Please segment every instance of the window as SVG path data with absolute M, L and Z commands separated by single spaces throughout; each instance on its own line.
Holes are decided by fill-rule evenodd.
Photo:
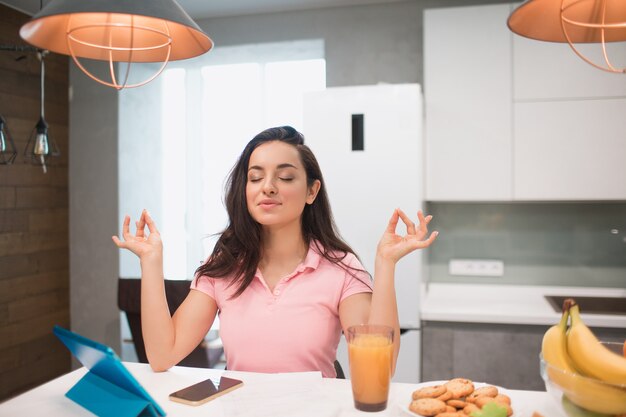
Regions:
M 326 89 L 323 40 L 299 41 L 217 48 L 204 56 L 191 60 L 170 63 L 161 76 L 145 87 L 120 91 L 119 193 L 120 225 L 127 213 L 134 221 L 143 208 L 149 209 L 161 233 L 164 244 L 164 274 L 167 279 L 190 279 L 199 265 L 208 257 L 216 240 L 216 235 L 226 226 L 227 216 L 223 203 L 224 181 L 246 143 L 257 133 L 268 127 L 289 124 L 301 130 L 303 122 L 303 95 L 308 92 Z M 140 277 L 139 263 L 134 255 L 123 251 L 120 261 L 120 277 Z M 132 71 L 154 72 L 149 64 L 133 65 Z
M 249 63 L 209 66 L 202 68 L 203 90 L 203 125 L 204 131 L 202 144 L 203 166 L 202 174 L 203 184 L 203 229 L 210 234 L 223 230 L 227 223 L 227 215 L 223 205 L 223 195 L 224 181 L 239 155 L 247 143 L 254 135 L 271 126 L 291 125 L 301 131 L 303 123 L 303 95 L 307 92 L 325 89 L 325 61 L 321 59 L 310 60 L 271 62 L 265 64 Z M 203 239 L 202 259 L 205 259 L 212 250 L 216 239 Z

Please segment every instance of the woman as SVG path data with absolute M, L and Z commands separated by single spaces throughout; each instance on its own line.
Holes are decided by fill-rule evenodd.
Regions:
M 373 282 L 350 247 L 339 237 L 334 224 L 320 168 L 312 152 L 304 143 L 304 137 L 290 126 L 266 129 L 249 142 L 231 172 L 227 183 L 226 200 L 229 224 L 220 237 L 210 257 L 197 271 L 188 296 L 171 318 L 164 291 L 162 245 L 159 233 L 148 211 L 142 211 L 135 236 L 129 230 L 130 217 L 126 216 L 123 225 L 123 241 L 113 235 L 116 246 L 130 250 L 140 258 L 142 274 L 141 299 L 142 329 L 149 363 L 155 371 L 167 370 L 188 355 L 206 335 L 219 311 L 220 317 L 220 333 L 225 349 L 228 369 L 260 372 L 321 371 L 325 377 L 335 377 L 334 360 L 341 332 L 353 325 L 367 323 L 387 325 L 395 329 L 394 346 L 394 370 L 399 347 L 399 326 L 394 284 L 395 264 L 407 253 L 430 246 L 438 234 L 434 232 L 427 238 L 427 225 L 433 217 L 418 212 L 419 223 L 417 227 L 400 209 L 395 209 L 377 248 Z M 407 233 L 404 237 L 395 233 L 399 219 L 406 225 Z

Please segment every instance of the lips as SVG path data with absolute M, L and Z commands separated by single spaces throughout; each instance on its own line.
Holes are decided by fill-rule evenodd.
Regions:
M 269 209 L 277 206 L 281 204 L 278 201 L 270 199 L 265 199 L 258 203 L 258 205 L 262 208 Z

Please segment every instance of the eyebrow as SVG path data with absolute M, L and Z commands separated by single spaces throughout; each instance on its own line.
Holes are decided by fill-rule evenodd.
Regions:
M 287 163 L 282 163 L 284 164 L 279 164 L 277 167 L 277 169 L 291 168 L 298 169 L 297 167 L 291 164 Z M 255 170 L 263 170 L 265 169 L 260 166 L 256 165 L 255 166 L 251 166 L 248 171 Z

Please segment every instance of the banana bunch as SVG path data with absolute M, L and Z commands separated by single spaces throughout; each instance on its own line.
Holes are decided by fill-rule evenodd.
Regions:
M 567 335 L 567 350 L 575 366 L 581 373 L 613 384 L 626 386 L 626 358 L 615 353 L 603 346 L 587 326 L 583 322 L 580 316 L 579 306 L 575 304 L 570 307 L 571 325 Z
M 572 403 L 589 411 L 611 415 L 617 415 L 626 413 L 626 358 L 612 352 L 600 343 L 590 330 L 581 320 L 578 306 L 572 298 L 564 301 L 562 318 L 557 325 L 551 327 L 544 335 L 542 343 L 542 355 L 544 360 L 548 365 L 545 370 L 551 384 L 555 384 Z M 568 321 L 571 317 L 571 325 L 568 330 Z

